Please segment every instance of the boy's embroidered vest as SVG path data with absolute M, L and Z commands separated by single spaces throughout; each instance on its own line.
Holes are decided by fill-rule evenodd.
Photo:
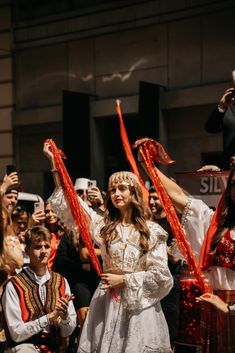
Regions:
M 23 270 L 17 275 L 11 278 L 10 280 L 13 284 L 19 296 L 21 310 L 22 312 L 22 318 L 24 322 L 32 321 L 39 318 L 44 315 L 49 313 L 55 309 L 55 305 L 57 301 L 60 297 L 65 295 L 65 283 L 63 277 L 59 274 L 54 272 L 50 272 L 50 279 L 46 283 L 46 301 L 44 306 L 42 303 L 39 294 L 39 288 L 38 284 L 33 281 L 26 271 Z
M 45 304 L 42 303 L 39 294 L 39 288 L 38 284 L 34 282 L 24 269 L 18 274 L 10 278 L 10 280 L 14 286 L 18 294 L 20 303 L 20 307 L 22 312 L 22 318 L 24 322 L 27 322 L 35 320 L 49 313 L 55 309 L 55 305 L 57 301 L 61 296 L 65 296 L 65 283 L 64 279 L 60 274 L 50 271 L 50 279 L 45 283 L 46 287 L 46 297 Z M 40 334 L 34 336 L 24 342 L 35 343 L 37 346 Z M 17 345 L 10 337 L 7 329 L 6 331 L 7 339 L 9 346 L 13 346 Z M 50 336 L 55 335 L 54 329 L 55 328 L 51 327 L 53 333 L 51 332 Z M 55 341 L 55 337 L 50 337 L 53 338 L 53 345 L 54 346 Z M 59 336 L 56 340 L 58 343 Z

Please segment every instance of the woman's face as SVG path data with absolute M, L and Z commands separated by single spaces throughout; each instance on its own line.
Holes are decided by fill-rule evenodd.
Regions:
M 23 212 L 17 217 L 15 217 L 12 221 L 13 229 L 15 234 L 17 235 L 26 230 L 28 225 L 28 216 L 27 212 Z
M 45 219 L 48 225 L 49 224 L 56 224 L 58 220 L 58 218 L 54 212 L 53 211 L 50 204 L 47 204 L 45 208 Z
M 4 208 L 10 212 L 15 208 L 18 200 L 18 192 L 14 192 L 14 189 L 12 192 L 5 194 L 2 197 L 2 204 L 3 208 Z
M 131 192 L 128 184 L 122 183 L 124 184 L 118 184 L 112 187 L 110 191 L 110 197 L 113 204 L 117 209 L 126 209 L 130 206 L 131 202 Z

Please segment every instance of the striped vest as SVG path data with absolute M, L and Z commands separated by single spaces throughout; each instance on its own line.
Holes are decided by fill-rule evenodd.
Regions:
M 44 315 L 49 313 L 55 309 L 55 305 L 57 301 L 60 297 L 65 295 L 65 282 L 63 278 L 60 274 L 50 271 L 50 279 L 46 283 L 46 301 L 44 306 L 42 303 L 39 294 L 39 288 L 38 284 L 33 281 L 26 271 L 22 270 L 19 274 L 15 276 L 10 278 L 10 280 L 13 284 L 19 296 L 21 310 L 22 312 L 22 317 L 24 322 L 32 321 L 39 318 Z

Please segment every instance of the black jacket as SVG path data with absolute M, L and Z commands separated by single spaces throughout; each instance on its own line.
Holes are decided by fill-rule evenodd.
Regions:
M 205 130 L 209 133 L 214 133 L 223 132 L 223 155 L 220 167 L 225 170 L 229 170 L 230 157 L 235 154 L 235 105 L 231 105 L 224 113 L 220 113 L 217 108 L 213 111 L 206 122 L 205 126 Z

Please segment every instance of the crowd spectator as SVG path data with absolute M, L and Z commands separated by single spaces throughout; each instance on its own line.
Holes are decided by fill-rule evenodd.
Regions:
M 220 163 L 218 163 L 220 167 L 224 170 L 229 170 L 230 166 L 229 162 L 232 155 L 235 155 L 235 104 L 234 106 L 235 92 L 234 88 L 235 86 L 235 76 L 233 79 L 233 87 L 228 88 L 223 94 L 219 101 L 218 105 L 215 110 L 211 113 L 206 122 L 205 128 L 208 133 L 217 133 L 222 132 L 223 136 L 223 152 Z M 234 76 L 235 75 L 235 71 L 233 71 Z

